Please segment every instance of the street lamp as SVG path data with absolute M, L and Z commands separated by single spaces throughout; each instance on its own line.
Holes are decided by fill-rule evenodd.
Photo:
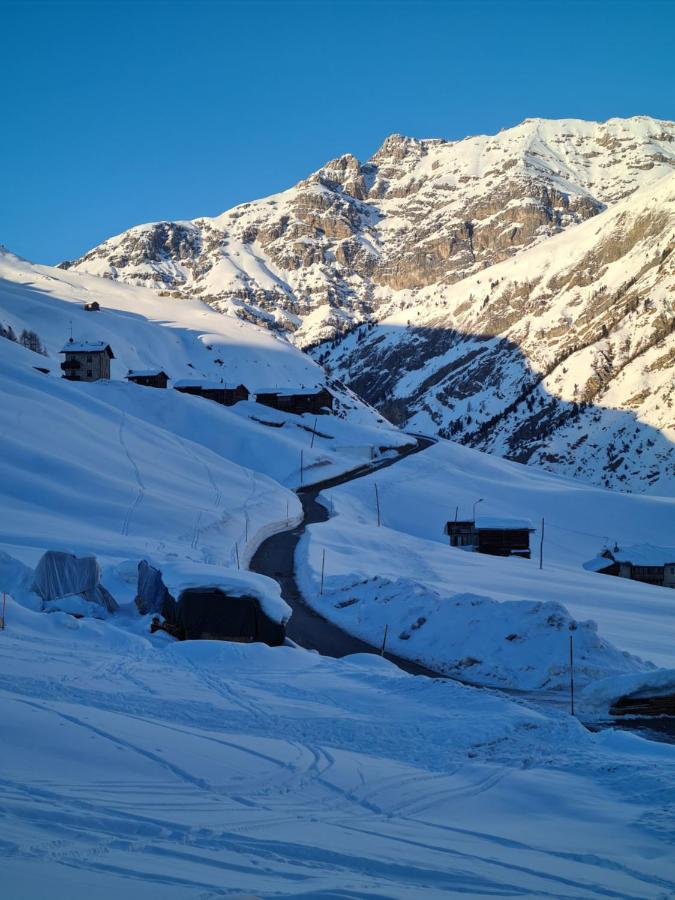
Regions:
M 475 523 L 476 513 L 476 507 L 479 503 L 484 502 L 484 498 L 479 498 L 481 499 L 476 500 L 473 505 L 473 520 Z

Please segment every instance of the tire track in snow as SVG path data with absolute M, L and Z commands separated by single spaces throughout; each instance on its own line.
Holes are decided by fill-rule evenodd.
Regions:
M 133 469 L 138 488 L 137 494 L 131 505 L 128 509 L 122 524 L 121 533 L 124 536 L 128 535 L 130 523 L 133 516 L 143 499 L 145 494 L 145 485 L 141 477 L 139 468 L 131 454 L 124 437 L 124 429 L 127 417 L 126 413 L 122 413 L 119 430 L 119 442 L 127 457 Z

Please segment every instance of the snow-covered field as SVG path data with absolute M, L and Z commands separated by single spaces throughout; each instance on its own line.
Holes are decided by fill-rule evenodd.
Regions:
M 574 635 L 577 675 L 581 681 L 644 667 L 622 650 L 664 667 L 675 662 L 675 591 L 585 571 L 582 567 L 606 542 L 658 544 L 673 528 L 675 501 L 671 498 L 648 497 L 605 491 L 443 441 L 435 446 L 384 471 L 331 490 L 322 495 L 332 515 L 327 523 L 310 526 L 297 551 L 301 588 L 309 602 L 339 626 L 379 647 L 386 627 L 389 650 L 468 680 L 528 689 L 565 687 L 569 679 L 569 635 Z M 537 524 L 531 560 L 489 557 L 450 547 L 442 529 L 450 518 L 471 518 L 474 502 L 481 500 L 475 511 L 498 516 L 525 516 Z M 538 556 L 542 518 L 545 522 L 544 565 L 540 571 Z M 320 592 L 320 573 L 325 550 L 324 592 Z M 376 484 L 383 526 L 377 527 Z
M 157 898 L 206 900 L 222 896 L 361 898 L 488 896 L 662 898 L 675 895 L 675 749 L 616 732 L 591 734 L 563 710 L 540 711 L 493 693 L 408 675 L 372 654 L 335 661 L 301 649 L 204 641 L 177 643 L 160 631 L 152 636 L 133 605 L 137 561 L 148 557 L 180 581 L 206 571 L 283 609 L 277 583 L 243 570 L 262 537 L 299 520 L 300 506 L 292 488 L 305 484 L 349 470 L 410 441 L 345 391 L 339 394 L 339 416 L 298 418 L 245 402 L 228 410 L 204 399 L 124 383 L 126 369 L 160 366 L 174 377 L 221 377 L 255 386 L 316 383 L 322 371 L 287 343 L 260 329 L 215 314 L 198 303 L 32 265 L 0 253 L 0 326 L 37 332 L 47 356 L 0 338 L 0 504 L 0 590 L 8 591 L 5 629 L 0 631 L 0 706 L 2 720 L 0 847 L 2 900 Z M 671 520 L 672 501 L 610 495 L 448 445 L 441 445 L 377 474 L 385 527 L 373 526 L 372 477 L 331 493 L 336 519 L 313 530 L 305 549 L 314 565 L 326 537 L 328 596 L 336 597 L 348 578 L 407 578 L 424 602 L 441 584 L 474 589 L 497 600 L 537 600 L 543 577 L 532 562 L 480 559 L 441 546 L 446 503 L 467 506 L 485 495 L 486 513 L 554 516 L 556 524 L 596 533 L 607 518 L 631 529 L 616 535 L 626 542 L 647 542 Z M 568 579 L 541 599 L 564 599 L 573 614 L 623 598 L 600 628 L 620 649 L 609 648 L 590 628 L 578 627 L 585 674 L 638 673 L 645 667 L 619 652 L 626 648 L 664 663 L 672 625 L 660 594 L 585 572 L 579 566 L 599 548 L 563 531 L 546 558 L 545 576 Z M 122 607 L 106 620 L 40 612 L 29 569 L 46 548 L 98 555 L 104 583 Z M 116 356 L 110 383 L 78 384 L 61 380 L 58 354 L 72 323 L 75 338 L 110 341 Z M 493 670 L 533 685 L 569 622 L 557 606 L 560 628 L 549 628 L 529 681 L 496 651 L 496 627 L 485 631 Z M 480 602 L 530 639 L 525 606 Z M 82 300 L 99 300 L 102 312 L 84 313 Z M 379 631 L 382 621 L 372 603 L 372 619 Z
M 450 683 L 409 676 L 372 655 L 335 661 L 301 650 L 205 642 L 169 643 L 164 636 L 135 633 L 132 618 L 103 623 L 35 613 L 10 602 L 7 629 L 0 633 L 2 727 L 1 822 L 2 895 L 13 900 L 42 900 L 46 896 L 82 900 L 216 898 L 222 896 L 403 898 L 473 896 L 666 898 L 675 894 L 675 748 L 616 732 L 591 734 L 565 713 L 543 714 L 490 694 Z

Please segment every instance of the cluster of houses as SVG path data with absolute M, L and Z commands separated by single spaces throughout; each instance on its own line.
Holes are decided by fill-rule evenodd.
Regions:
M 586 570 L 630 579 L 645 583 L 666 587 L 675 588 L 675 548 L 665 548 L 644 544 L 621 548 L 617 544 L 611 549 L 604 549 L 600 555 L 584 564 Z
M 69 380 L 89 382 L 110 379 L 111 361 L 115 356 L 110 345 L 102 341 L 75 341 L 71 338 L 61 352 L 66 356 L 61 365 L 63 377 Z M 308 413 L 321 414 L 333 410 L 333 395 L 324 386 L 306 387 L 302 386 L 294 388 L 273 388 L 258 390 L 255 394 L 256 402 L 277 410 L 298 414 Z M 173 389 L 183 393 L 205 398 L 226 406 L 251 399 L 252 395 L 246 386 L 201 379 L 181 379 L 173 382 Z M 126 377 L 129 382 L 148 387 L 166 389 L 170 380 L 169 374 L 160 369 L 129 370 Z

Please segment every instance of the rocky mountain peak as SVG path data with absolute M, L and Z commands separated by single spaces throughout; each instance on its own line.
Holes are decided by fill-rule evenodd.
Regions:
M 675 169 L 675 123 L 639 117 L 597 121 L 530 119 L 494 135 L 478 135 L 457 141 L 421 140 L 393 133 L 363 165 L 350 152 L 339 156 L 284 193 L 240 206 L 216 218 L 140 226 L 107 241 L 67 266 L 181 295 L 198 296 L 219 310 L 286 332 L 296 344 L 312 350 L 369 398 L 403 421 L 432 409 L 421 425 L 448 433 L 467 414 L 459 401 L 496 373 L 482 414 L 468 413 L 483 428 L 488 410 L 501 409 L 498 397 L 506 357 L 483 356 L 474 341 L 509 340 L 530 363 L 541 358 L 545 371 L 577 346 L 594 346 L 628 325 L 629 309 L 649 301 L 666 319 L 654 325 L 651 314 L 639 322 L 649 331 L 643 346 L 656 346 L 663 337 L 667 316 L 649 293 L 654 283 L 638 274 L 644 266 L 670 284 L 664 254 L 671 213 L 664 194 L 653 194 L 649 214 L 614 222 L 611 232 L 603 228 L 617 205 L 648 188 L 662 184 Z M 411 366 L 427 367 L 436 353 L 448 355 L 455 342 L 469 354 L 462 357 L 467 382 L 435 375 L 411 394 L 404 385 Z M 604 242 L 577 252 L 561 240 L 591 219 L 597 220 Z M 374 341 L 390 333 L 398 346 L 384 358 L 373 353 L 365 335 L 354 349 L 348 336 L 361 333 L 360 323 L 367 323 Z M 552 245 L 569 265 L 546 280 L 540 266 L 550 264 L 534 251 Z M 598 390 L 588 387 L 590 374 L 578 375 L 576 403 L 589 396 L 602 399 L 609 383 L 598 376 Z M 501 267 L 525 255 L 525 271 L 504 288 Z M 487 448 L 512 455 L 523 451 L 523 431 L 514 448 L 506 439 Z M 662 423 L 665 393 L 658 412 L 650 399 L 645 415 Z M 548 317 L 562 291 L 568 299 L 558 316 Z M 473 426 L 462 431 L 463 440 L 485 441 Z M 563 346 L 550 359 L 543 350 L 561 337 Z M 631 387 L 632 394 L 612 401 L 620 406 L 645 392 Z M 393 315 L 399 317 L 394 331 L 377 329 Z M 603 273 L 613 266 L 617 276 L 608 282 Z M 556 404 L 555 383 L 547 403 Z M 609 355 L 620 358 L 618 342 Z

